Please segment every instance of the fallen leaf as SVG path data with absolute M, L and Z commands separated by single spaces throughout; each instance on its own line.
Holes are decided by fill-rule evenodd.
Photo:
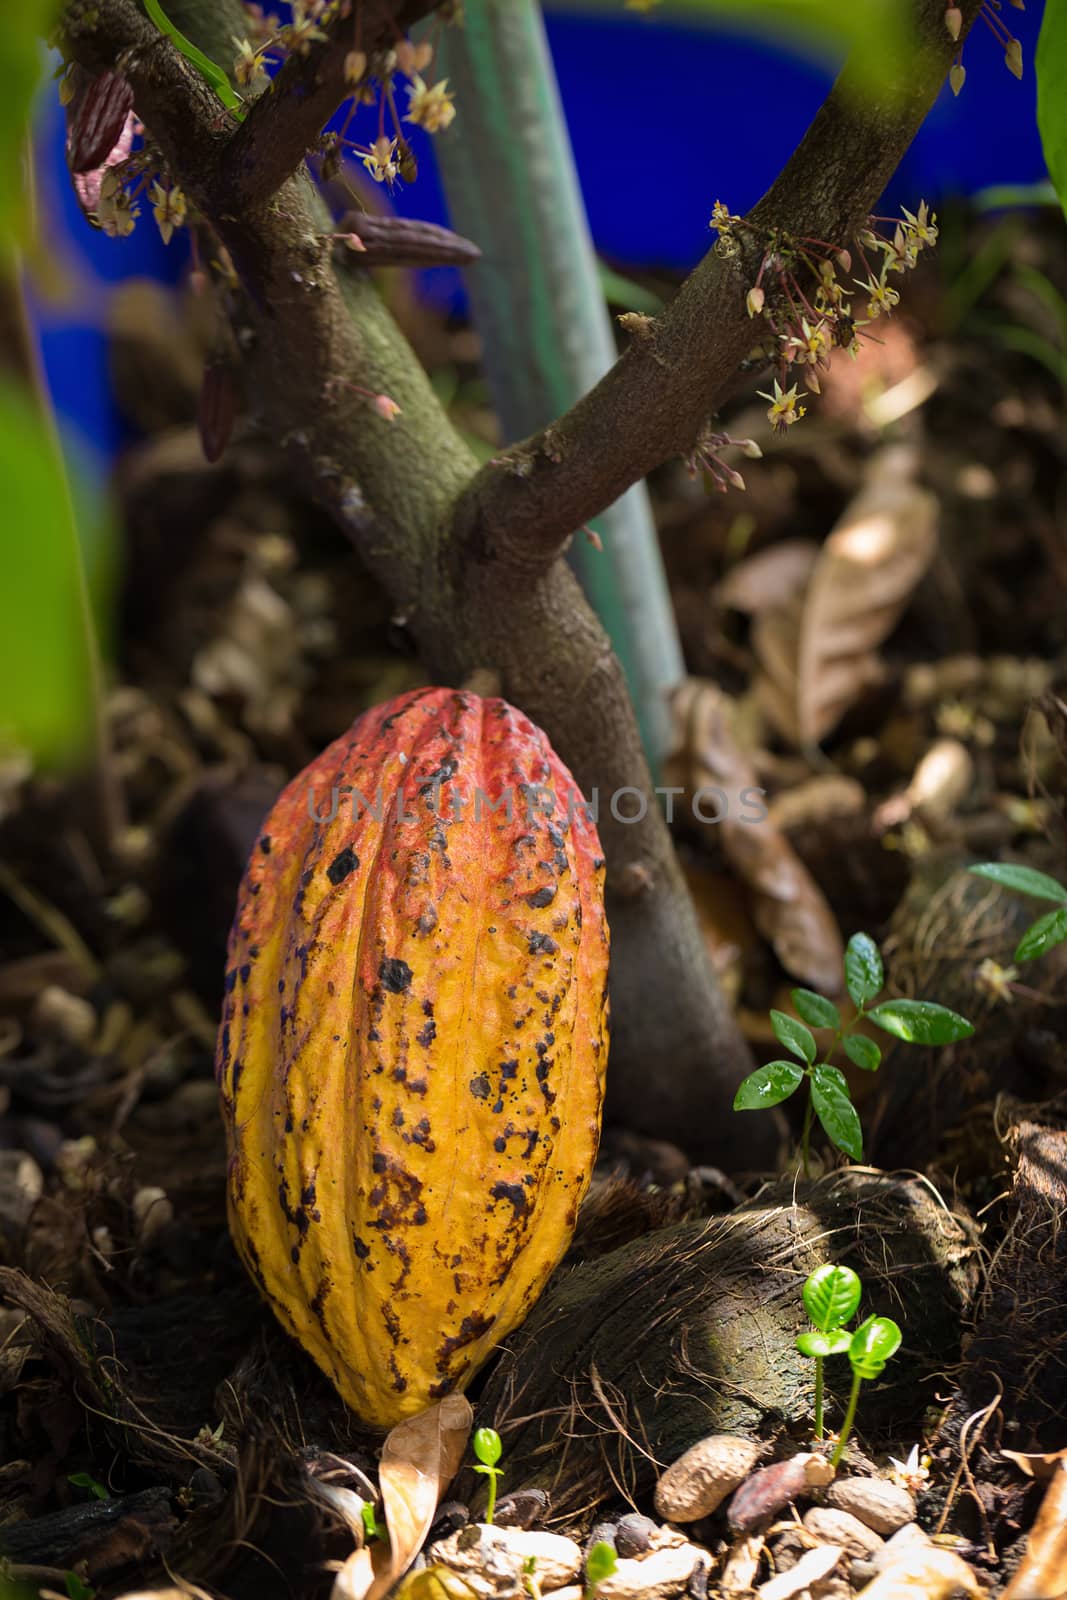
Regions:
M 385 1438 L 379 1466 L 379 1484 L 389 1538 L 352 1552 L 335 1579 L 331 1600 L 380 1600 L 403 1575 L 421 1550 L 441 1499 L 459 1468 L 470 1434 L 473 1418 L 471 1406 L 463 1395 L 451 1395 L 420 1413 L 396 1425 Z
M 817 1548 L 807 1551 L 795 1565 L 762 1584 L 756 1592 L 760 1600 L 793 1600 L 793 1596 L 800 1596 L 814 1584 L 828 1577 L 838 1565 L 845 1553 L 842 1547 L 834 1545 L 821 1545 Z
M 1067 1462 L 1061 1459 L 1047 1489 L 1027 1541 L 1026 1550 L 1011 1580 L 1003 1593 L 1003 1600 L 1061 1600 L 1067 1593 Z
M 757 614 L 751 637 L 761 668 L 755 687 L 760 704 L 781 735 L 799 747 L 814 746 L 824 739 L 863 692 L 884 675 L 876 651 L 897 623 L 914 590 L 932 562 L 937 542 L 937 502 L 931 493 L 913 482 L 911 453 L 896 448 L 883 453 L 870 468 L 868 480 L 821 548 L 804 590 L 782 605 Z
M 711 683 L 690 679 L 677 690 L 672 703 L 680 740 L 666 762 L 666 781 L 685 790 L 688 803 L 702 790 L 716 790 L 722 819 L 715 825 L 726 857 L 751 891 L 753 919 L 760 933 L 769 940 L 786 971 L 828 994 L 839 992 L 842 983 L 843 945 L 836 921 L 826 899 L 783 834 L 766 815 L 759 818 L 751 796 L 762 794 L 755 767 L 734 733 L 732 701 Z
M 918 1548 L 886 1568 L 858 1593 L 856 1600 L 949 1600 L 960 1592 L 978 1598 L 984 1593 L 972 1569 L 956 1553 L 936 1548 Z M 1050 1595 L 1043 1600 L 1054 1600 Z
M 1067 1461 L 1067 1449 L 1046 1453 L 1029 1453 L 1019 1452 L 1008 1449 L 1001 1449 L 1000 1455 L 1014 1463 L 1027 1477 L 1043 1482 L 1052 1477 L 1061 1462 Z
M 720 605 L 754 616 L 789 605 L 806 587 L 820 554 L 820 547 L 814 540 L 786 539 L 736 563 L 716 587 L 715 594 Z

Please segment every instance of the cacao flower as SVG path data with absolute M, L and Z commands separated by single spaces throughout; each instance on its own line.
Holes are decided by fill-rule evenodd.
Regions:
M 538 728 L 506 702 L 442 688 L 409 693 L 366 713 L 286 789 L 265 822 L 242 883 L 231 939 L 216 1063 L 228 1140 L 230 1225 L 238 1251 L 275 1312 L 364 1421 L 386 1428 L 465 1385 L 502 1339 L 525 1317 L 569 1243 L 596 1153 L 607 1048 L 607 934 L 600 846 L 572 779 Z

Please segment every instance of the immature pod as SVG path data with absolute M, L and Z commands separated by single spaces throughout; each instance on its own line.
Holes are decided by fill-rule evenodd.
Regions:
M 502 700 L 434 688 L 410 693 L 365 714 L 286 789 L 265 823 L 242 882 L 230 948 L 216 1064 L 228 1137 L 231 1230 L 245 1264 L 279 1317 L 364 1421 L 386 1427 L 467 1383 L 500 1340 L 524 1318 L 568 1245 L 595 1160 L 607 1049 L 607 934 L 600 846 L 575 784 L 539 729 Z

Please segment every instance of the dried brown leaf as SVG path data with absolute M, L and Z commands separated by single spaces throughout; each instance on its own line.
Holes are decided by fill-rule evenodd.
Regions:
M 1026 1551 L 1003 1595 L 1003 1600 L 1061 1600 L 1067 1593 L 1067 1461 L 1061 1460 L 1050 1482 L 1028 1539 Z
M 836 921 L 824 896 L 788 841 L 767 815 L 759 819 L 748 791 L 760 793 L 757 772 L 734 732 L 732 702 L 712 684 L 690 679 L 678 690 L 673 703 L 680 741 L 667 762 L 667 782 L 684 787 L 688 801 L 701 790 L 719 790 L 718 810 L 726 809 L 717 829 L 726 856 L 752 892 L 752 916 L 760 933 L 769 940 L 786 971 L 829 994 L 839 991 L 842 981 L 843 945 Z
M 720 604 L 753 616 L 786 607 L 805 591 L 820 553 L 820 546 L 814 541 L 788 538 L 736 563 L 716 587 L 716 597 Z
M 352 1552 L 335 1580 L 332 1600 L 380 1600 L 411 1565 L 427 1537 L 442 1496 L 459 1468 L 470 1434 L 473 1418 L 472 1408 L 464 1396 L 457 1393 L 396 1425 L 385 1438 L 379 1468 L 379 1483 L 389 1537 L 388 1544 L 381 1542 Z
M 755 687 L 761 705 L 780 733 L 798 746 L 815 745 L 827 736 L 849 708 L 884 672 L 876 651 L 896 625 L 915 588 L 928 569 L 936 550 L 936 500 L 910 477 L 910 457 L 898 450 L 886 451 L 871 470 L 867 483 L 821 548 L 804 591 L 784 605 L 758 614 L 753 627 L 753 644 L 762 668 Z

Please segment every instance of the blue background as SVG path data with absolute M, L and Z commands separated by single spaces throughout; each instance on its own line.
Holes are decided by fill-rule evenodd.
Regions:
M 710 205 L 718 197 L 743 213 L 772 182 L 826 93 L 835 64 L 784 52 L 763 40 L 630 14 L 548 14 L 547 28 L 597 250 L 620 268 L 660 267 L 682 272 L 707 249 Z M 54 92 L 47 96 L 39 147 L 41 199 L 47 248 L 66 274 L 69 288 L 62 304 L 39 301 L 38 312 L 46 368 L 63 429 L 94 477 L 100 477 L 124 438 L 108 387 L 104 327 L 108 286 L 135 274 L 175 281 L 189 264 L 184 233 L 165 248 L 146 207 L 131 239 L 115 241 L 89 229 L 74 200 L 64 160 L 62 119 Z M 995 40 L 978 24 L 966 49 L 967 83 L 958 99 L 946 87 L 893 181 L 884 208 L 934 202 L 998 183 L 1032 183 L 1045 175 L 1036 126 L 1033 57 L 1041 10 L 1005 13 L 1010 27 L 1022 40 L 1026 70 L 1022 83 L 1009 74 Z M 420 175 L 415 185 L 397 190 L 396 207 L 432 220 L 447 221 L 429 139 L 419 141 Z M 459 279 L 447 271 L 425 275 L 424 292 L 453 307 L 463 304 Z

